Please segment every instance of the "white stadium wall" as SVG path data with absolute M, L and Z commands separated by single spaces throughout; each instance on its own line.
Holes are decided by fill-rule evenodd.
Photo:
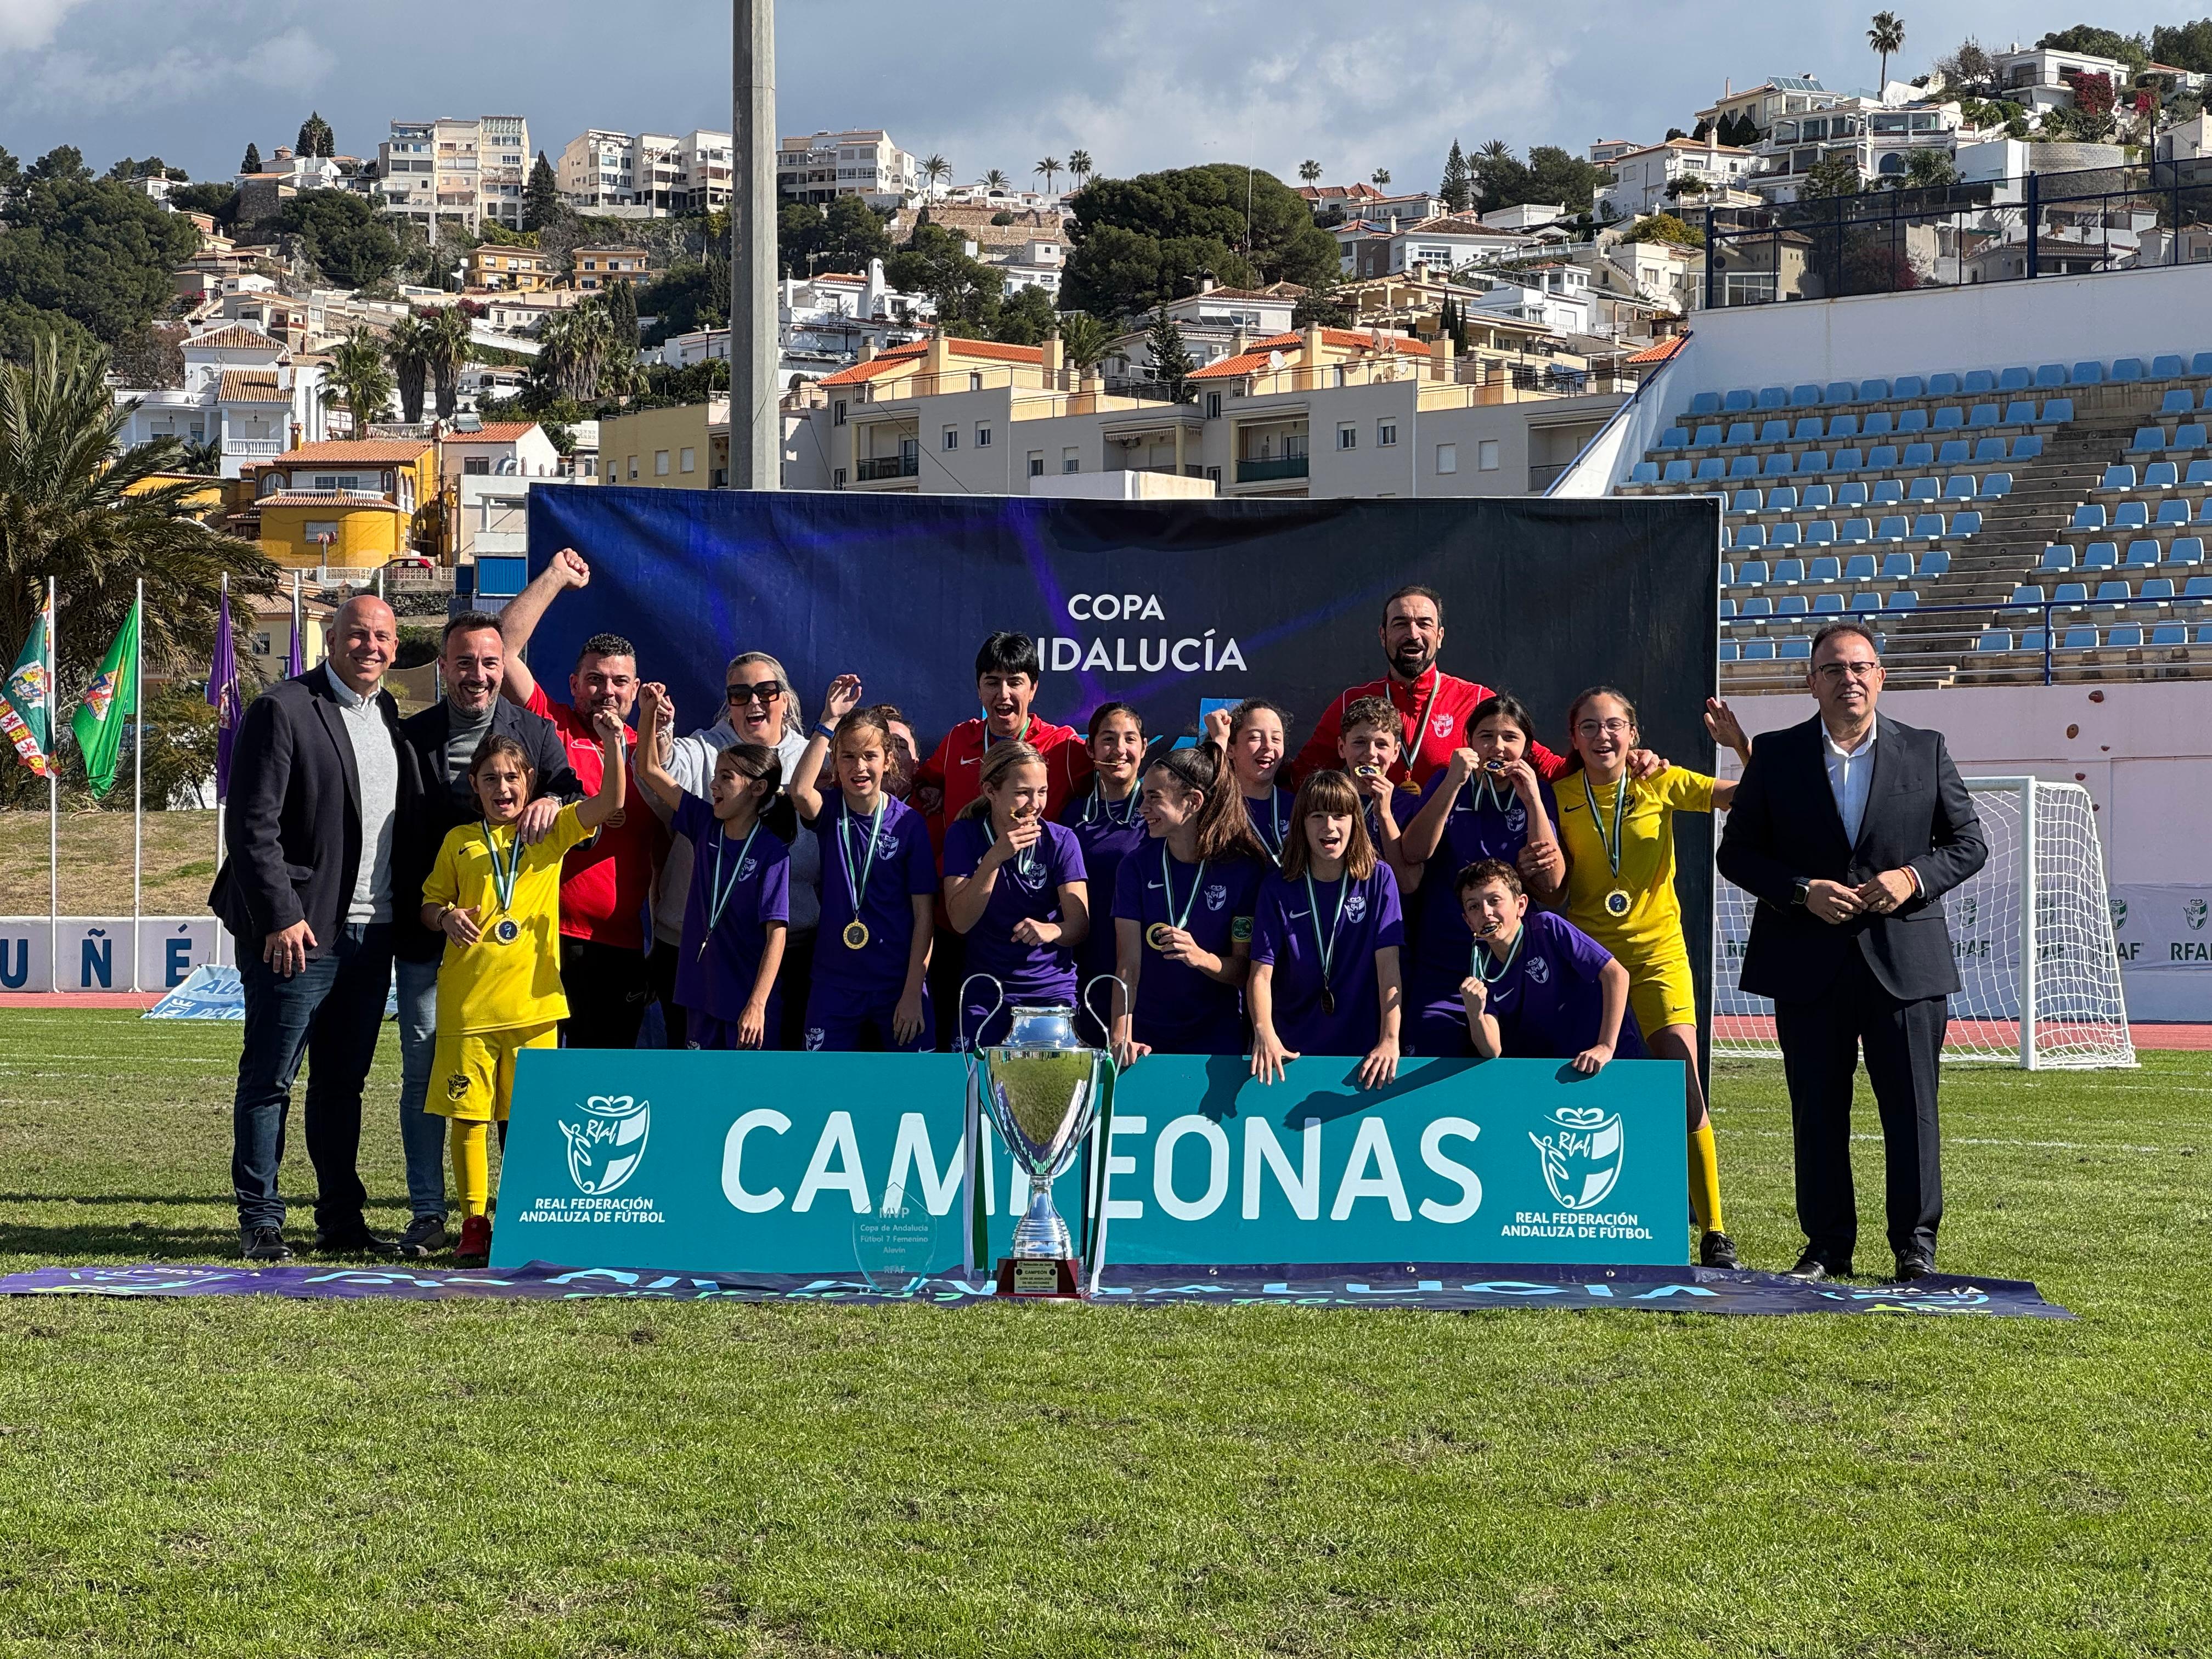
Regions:
M 2154 1021 L 2212 1021 L 2212 683 L 2170 682 L 1891 691 L 1882 696 L 1882 710 L 1908 724 L 1942 730 L 1962 775 L 2025 775 L 2081 784 L 2091 795 L 2106 863 L 2130 1018 Z M 1802 721 L 1815 711 L 1808 694 L 1731 698 L 1752 735 Z M 1723 755 L 1725 775 L 1736 770 L 1732 757 Z

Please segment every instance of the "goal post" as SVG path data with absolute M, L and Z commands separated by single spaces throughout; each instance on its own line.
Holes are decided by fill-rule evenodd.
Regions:
M 2130 1067 L 2136 1063 L 2126 1018 L 2104 862 L 2088 792 L 2079 784 L 2015 776 L 1966 779 L 1990 850 L 1984 868 L 1943 899 L 1963 986 L 1951 996 L 1944 1060 L 2015 1065 L 2027 1069 Z M 1713 1052 L 1717 1056 L 1747 1057 L 1778 1055 L 1771 1002 L 1741 992 L 1735 984 L 1758 900 L 1717 877 Z

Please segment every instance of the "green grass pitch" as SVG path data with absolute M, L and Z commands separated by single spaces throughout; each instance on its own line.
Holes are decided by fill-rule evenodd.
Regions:
M 2035 1279 L 2078 1322 L 1232 1309 L 935 1310 L 919 1307 L 174 1303 L 24 1297 L 0 1303 L 0 1656 L 1091 1655 L 2179 1656 L 2212 1653 L 2211 1055 L 2151 1054 L 2137 1073 L 2075 1075 L 1963 1067 L 1947 1076 L 1948 1270 Z M 0 1012 L 0 1270 L 61 1261 L 224 1260 L 236 1243 L 226 1183 L 235 1028 L 143 1024 L 128 1014 Z M 1714 1088 L 1731 1231 L 1758 1266 L 1792 1260 L 1786 1108 L 1776 1066 L 1730 1063 Z M 380 1225 L 400 1224 L 394 1043 L 386 1033 L 365 1160 Z M 1860 1142 L 1862 1200 L 1879 1192 L 1879 1144 Z M 1862 1266 L 1883 1267 L 1876 1199 Z M 308 1186 L 295 1121 L 290 1191 Z

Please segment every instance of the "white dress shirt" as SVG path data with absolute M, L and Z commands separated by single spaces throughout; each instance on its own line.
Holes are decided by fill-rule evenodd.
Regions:
M 1855 748 L 1844 749 L 1824 729 L 1824 758 L 1832 793 L 1849 842 L 1856 847 L 1868 805 L 1875 765 L 1875 726 L 1870 725 L 1863 738 Z

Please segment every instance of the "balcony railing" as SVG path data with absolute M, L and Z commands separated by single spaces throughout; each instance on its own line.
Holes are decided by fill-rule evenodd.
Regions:
M 1293 478 L 1303 478 L 1309 476 L 1309 457 L 1303 455 L 1277 459 L 1240 459 L 1237 464 L 1237 482 L 1240 483 L 1257 483 Z
M 919 455 L 876 458 L 860 461 L 856 470 L 857 481 L 872 482 L 919 476 Z

